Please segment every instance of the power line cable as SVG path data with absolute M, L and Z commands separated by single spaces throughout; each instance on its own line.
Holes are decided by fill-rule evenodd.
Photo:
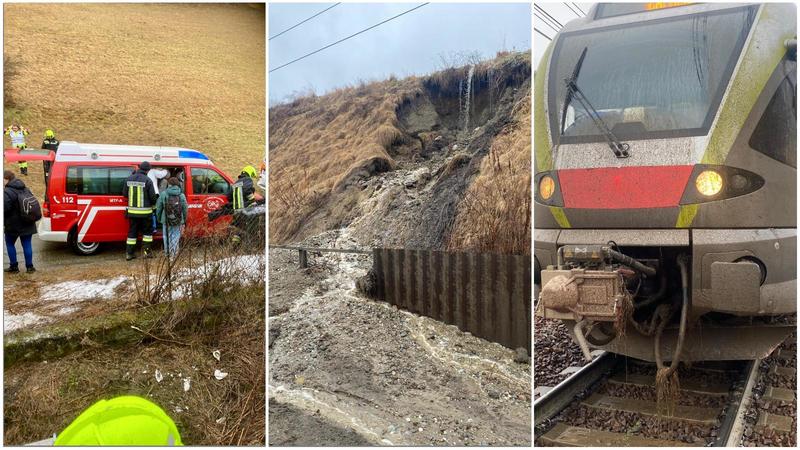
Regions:
M 537 6 L 534 2 L 534 8 L 538 9 L 538 10 L 549 18 L 554 22 L 560 27 L 563 27 L 563 25 L 551 15 L 541 7 L 538 4 Z
M 549 27 L 554 31 L 555 31 L 557 34 L 559 30 L 548 22 L 542 17 L 540 16 L 538 12 L 535 11 L 534 14 L 536 18 L 540 19 L 540 21 Z
M 554 21 L 550 19 L 538 11 L 534 10 L 534 16 L 538 18 L 543 22 L 547 24 L 549 27 L 555 29 L 557 33 L 558 31 L 561 27 L 553 22 Z
M 572 2 L 572 3 L 575 7 L 576 8 L 584 15 L 582 16 L 586 16 L 586 14 L 576 3 Z
M 576 14 L 576 16 L 580 18 L 583 17 L 583 16 L 573 9 L 567 2 L 563 2 L 563 4 L 575 14 Z
M 534 26 L 534 31 L 535 31 L 550 41 L 552 41 L 552 38 L 551 38 L 544 33 L 540 31 L 540 30 L 535 27 Z
M 327 45 L 295 59 L 270 70 L 269 73 L 271 73 L 296 62 L 313 55 L 347 40 L 386 23 L 420 8 L 430 3 L 431 2 L 426 2 L 387 19 L 374 25 L 352 34 L 333 43 Z
M 300 22 L 281 32 L 268 38 L 269 41 L 295 28 L 312 19 L 341 4 L 341 2 L 338 2 L 327 8 L 311 16 Z

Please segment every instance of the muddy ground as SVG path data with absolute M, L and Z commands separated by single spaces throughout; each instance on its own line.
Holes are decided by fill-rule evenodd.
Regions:
M 399 310 L 389 305 L 361 297 L 354 289 L 355 278 L 365 274 L 371 262 L 369 255 L 339 254 L 310 255 L 311 268 L 298 269 L 296 252 L 272 249 L 270 253 L 269 362 L 270 443 L 281 445 L 501 445 L 529 446 L 531 442 L 530 363 L 516 362 L 514 351 L 461 332 L 455 327 Z M 325 232 L 306 242 L 314 245 L 356 248 L 356 242 L 345 232 Z

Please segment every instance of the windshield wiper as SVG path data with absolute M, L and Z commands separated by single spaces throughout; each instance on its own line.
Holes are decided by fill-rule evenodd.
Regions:
M 605 136 L 608 144 L 617 158 L 626 158 L 630 156 L 629 151 L 629 144 L 621 142 L 611 131 L 598 112 L 591 104 L 577 84 L 577 79 L 587 52 L 588 48 L 585 46 L 573 70 L 571 77 L 564 80 L 567 87 L 567 91 L 561 117 L 561 127 L 560 134 L 563 136 L 566 117 L 567 109 L 573 98 L 578 100 L 578 101 L 588 113 L 594 124 Z

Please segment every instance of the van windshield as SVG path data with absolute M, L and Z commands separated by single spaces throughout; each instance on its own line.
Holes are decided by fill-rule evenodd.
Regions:
M 560 143 L 601 141 L 605 139 L 579 102 L 571 101 L 563 108 L 567 96 L 564 80 L 570 77 L 584 47 L 587 51 L 577 79 L 577 84 L 611 130 L 621 140 L 702 135 L 707 133 L 754 20 L 757 5 L 733 9 L 689 15 L 563 34 L 554 49 L 549 80 L 549 110 L 553 136 L 563 133 Z

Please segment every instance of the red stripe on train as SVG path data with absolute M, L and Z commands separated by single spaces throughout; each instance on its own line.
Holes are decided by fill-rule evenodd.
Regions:
M 678 206 L 694 166 L 646 166 L 613 168 L 567 169 L 558 171 L 558 178 L 565 208 L 602 209 L 622 209 L 672 207 Z

